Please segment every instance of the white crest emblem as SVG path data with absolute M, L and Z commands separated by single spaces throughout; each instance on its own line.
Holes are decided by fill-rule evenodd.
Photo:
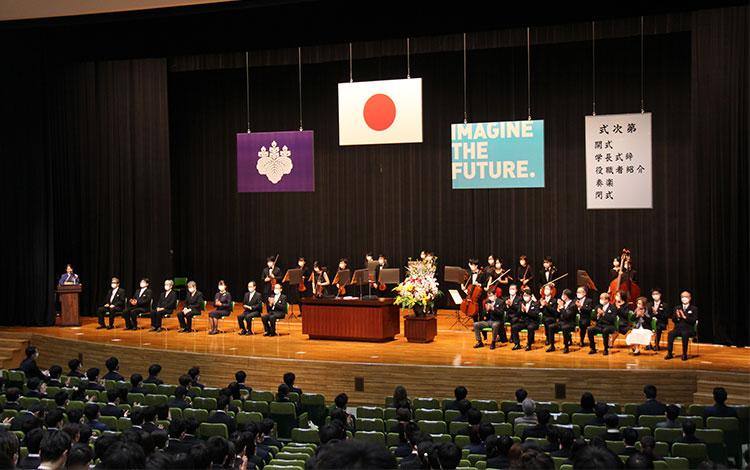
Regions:
M 272 184 L 277 184 L 284 176 L 292 172 L 293 164 L 291 157 L 291 152 L 286 145 L 279 148 L 276 141 L 273 141 L 268 149 L 263 145 L 258 153 L 259 158 L 256 165 L 259 174 L 267 177 Z

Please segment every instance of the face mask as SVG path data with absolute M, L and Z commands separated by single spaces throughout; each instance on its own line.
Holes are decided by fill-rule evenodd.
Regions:
M 112 290 L 113 289 L 117 288 L 118 285 L 114 283 L 112 283 L 111 286 Z
M 608 301 L 602 301 L 602 306 L 605 307 L 608 305 Z
M 299 267 L 303 267 L 305 263 L 303 261 L 299 261 L 298 264 Z
M 681 297 L 681 299 L 682 303 L 686 305 L 689 304 L 690 300 L 690 298 L 688 297 Z
M 147 284 L 143 282 L 141 282 L 140 285 L 141 288 L 146 288 Z
M 226 288 L 227 287 L 223 285 L 219 285 L 221 286 L 218 286 L 218 290 L 223 292 Z
M 585 296 L 585 294 L 581 293 L 577 293 L 576 296 L 579 299 L 583 299 Z
M 551 294 L 551 290 L 547 288 L 545 288 L 544 291 L 545 296 L 550 296 Z
M 279 295 L 281 294 L 281 290 L 274 290 L 275 295 Z
M 196 290 L 197 289 L 190 287 L 192 288 L 188 288 L 188 290 L 190 293 L 194 293 Z
M 528 303 L 531 299 L 531 297 L 529 296 L 525 296 L 523 297 L 524 301 Z
M 165 291 L 169 291 L 171 288 L 171 286 L 169 285 L 164 285 L 164 287 Z
M 653 295 L 652 298 L 655 302 L 660 300 L 660 295 Z
M 509 293 L 511 296 L 515 296 L 517 292 L 516 291 L 516 290 L 511 289 L 510 291 L 509 289 Z
M 340 264 L 339 267 L 340 270 L 344 270 L 345 269 L 345 265 L 344 264 Z
M 248 289 L 250 293 L 254 293 L 256 289 L 255 290 L 255 286 L 251 286 L 253 287 L 248 287 Z
M 524 260 L 520 261 L 520 265 L 523 266 L 527 265 L 526 264 L 526 261 L 522 261 Z

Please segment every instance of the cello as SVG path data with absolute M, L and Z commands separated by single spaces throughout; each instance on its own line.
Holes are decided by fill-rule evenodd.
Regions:
M 474 319 L 476 318 L 479 310 L 479 301 L 483 290 L 481 286 L 471 283 L 471 275 L 467 273 L 467 282 L 465 286 L 461 286 L 465 293 L 466 291 L 466 296 L 463 300 L 459 308 L 460 312 Z
M 621 295 L 629 305 L 633 303 L 630 299 L 637 299 L 640 295 L 640 288 L 637 283 L 633 280 L 631 276 L 627 276 L 623 280 L 623 274 L 624 266 L 626 262 L 630 265 L 631 261 L 631 253 L 629 249 L 623 248 L 620 259 L 620 263 L 618 269 L 618 274 L 616 278 L 611 281 L 608 290 L 609 293 L 612 299 L 617 292 L 621 292 Z
M 275 276 L 273 274 L 273 270 L 275 269 L 279 254 L 277 254 L 273 262 L 272 266 L 269 270 L 270 284 L 271 290 L 273 290 L 278 281 L 277 280 Z

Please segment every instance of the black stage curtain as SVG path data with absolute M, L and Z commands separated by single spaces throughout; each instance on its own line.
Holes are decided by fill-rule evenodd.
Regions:
M 53 229 L 53 206 L 50 189 L 50 158 L 44 112 L 46 101 L 43 57 L 5 50 L 4 72 L 0 76 L 0 150 L 4 178 L 4 195 L 1 203 L 6 241 L 2 249 L 2 285 L 5 292 L 0 325 L 48 325 L 54 322 L 54 298 L 55 272 L 53 261 L 54 246 Z
M 163 279 L 171 276 L 171 190 L 169 164 L 166 63 L 164 58 L 75 64 L 55 69 L 50 107 L 51 134 L 54 150 L 52 165 L 54 177 L 52 188 L 55 202 L 55 239 L 57 243 L 55 266 L 58 271 L 69 261 L 75 264 L 85 287 L 81 310 L 91 313 L 102 300 L 111 276 L 118 276 L 129 295 L 137 288 L 140 277 L 150 277 L 154 288 L 161 289 Z
M 592 89 L 590 41 L 540 46 L 532 48 L 532 115 L 545 121 L 546 188 L 538 189 L 453 191 L 450 178 L 450 123 L 462 121 L 462 56 L 459 51 L 412 56 L 412 76 L 424 78 L 424 144 L 339 147 L 337 132 L 337 83 L 348 79 L 348 62 L 336 62 L 304 66 L 303 77 L 304 128 L 316 130 L 316 193 L 303 194 L 239 194 L 236 190 L 235 133 L 245 131 L 245 70 L 170 73 L 170 124 L 176 264 L 175 272 L 194 278 L 211 294 L 218 279 L 226 279 L 238 295 L 249 279 L 258 279 L 266 256 L 280 254 L 280 266 L 293 268 L 299 255 L 324 261 L 333 269 L 341 256 L 349 257 L 358 268 L 366 251 L 383 252 L 399 267 L 424 248 L 435 250 L 442 265 L 465 265 L 468 257 L 496 253 L 512 265 L 519 254 L 528 254 L 538 270 L 545 255 L 553 255 L 562 273 L 571 272 L 563 287 L 575 284 L 575 269 L 587 269 L 601 289 L 606 286 L 612 258 L 625 246 L 632 249 L 643 291 L 657 285 L 663 287 L 669 300 L 676 301 L 679 289 L 696 286 L 696 192 L 685 193 L 681 179 L 697 170 L 690 144 L 690 33 L 676 33 L 646 37 L 646 106 L 653 114 L 654 210 L 592 211 L 585 210 L 584 116 L 591 113 Z M 526 52 L 524 47 L 470 51 L 468 59 L 469 121 L 526 119 Z M 638 38 L 602 40 L 597 43 L 597 113 L 639 112 L 640 44 Z M 298 121 L 297 66 L 251 68 L 251 121 L 255 130 L 295 129 Z M 355 80 L 404 78 L 406 63 L 402 56 L 355 61 Z M 699 305 L 710 301 L 697 295 Z
M 748 25 L 750 20 L 747 7 L 694 12 L 693 21 L 692 80 L 692 149 L 697 161 L 697 174 L 683 173 L 686 180 L 681 186 L 694 186 L 696 205 L 696 238 L 697 252 L 696 268 L 699 291 L 705 299 L 701 332 L 718 342 L 737 345 L 748 345 L 750 332 L 749 316 L 746 304 L 748 281 L 746 265 L 750 257 L 750 242 L 748 238 L 748 223 L 750 211 L 748 184 L 750 173 L 748 165 L 748 111 L 750 107 L 750 98 L 748 94 L 749 42 Z

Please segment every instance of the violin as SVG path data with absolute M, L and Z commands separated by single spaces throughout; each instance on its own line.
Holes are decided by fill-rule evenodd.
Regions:
M 269 269 L 269 273 L 271 289 L 273 289 L 277 283 L 278 282 L 276 278 L 274 277 L 273 272 L 274 269 L 279 256 L 279 254 L 277 254 L 273 262 L 273 266 Z
M 527 278 L 528 273 L 530 265 L 527 262 L 526 268 L 521 280 L 521 284 L 519 288 L 519 290 L 521 290 L 526 287 L 530 279 Z
M 545 287 L 550 286 L 550 296 L 553 298 L 557 296 L 557 291 L 556 287 L 555 282 L 567 276 L 569 274 L 567 273 L 554 279 L 546 283 L 541 286 L 539 291 L 540 293 L 540 297 L 544 297 L 544 291 Z
M 488 280 L 488 284 L 485 289 L 485 290 L 489 292 L 490 288 L 496 283 L 500 281 L 505 275 L 511 271 L 510 267 L 509 269 L 505 270 L 498 274 L 496 278 L 490 282 Z M 502 288 L 498 285 L 495 289 L 496 296 L 501 297 L 503 292 Z M 496 274 L 493 269 L 491 276 Z
M 630 301 L 630 299 L 637 299 L 640 295 L 640 288 L 636 282 L 629 276 L 623 281 L 623 267 L 626 262 L 629 264 L 631 263 L 631 253 L 629 249 L 623 248 L 620 259 L 620 263 L 618 267 L 618 274 L 616 278 L 611 281 L 608 290 L 609 294 L 613 299 L 617 292 L 621 292 L 621 297 Z

